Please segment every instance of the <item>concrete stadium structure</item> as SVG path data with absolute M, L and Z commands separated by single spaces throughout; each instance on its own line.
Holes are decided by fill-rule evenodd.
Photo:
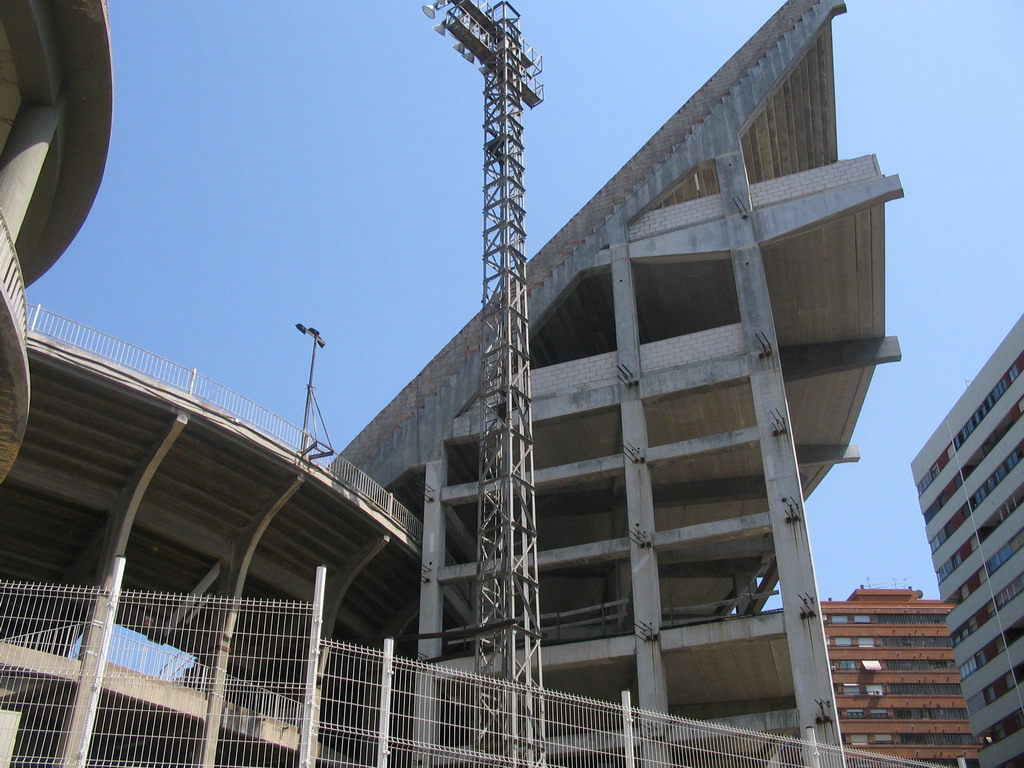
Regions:
M 418 521 L 402 520 L 390 496 L 346 466 L 333 473 L 299 458 L 286 439 L 274 439 L 211 402 L 191 381 L 183 393 L 166 371 L 151 367 L 142 378 L 89 353 L 85 340 L 103 335 L 41 312 L 28 317 L 24 289 L 55 262 L 84 222 L 102 177 L 110 135 L 112 88 L 109 25 L 105 1 L 11 0 L 0 5 L 0 271 L 4 300 L 0 308 L 0 480 L 0 497 L 4 534 L 0 548 L 0 578 L 97 585 L 109 576 L 117 555 L 129 556 L 127 583 L 143 589 L 302 597 L 312 595 L 313 564 L 324 563 L 330 567 L 334 604 L 347 595 L 346 609 L 336 608 L 342 637 L 378 637 L 386 630 L 384 616 L 410 621 L 415 613 Z M 365 576 L 372 586 L 363 589 L 357 575 L 389 541 L 397 561 L 386 555 Z M 254 558 L 263 579 L 246 587 L 246 577 Z M 33 402 L 29 418 L 29 367 Z
M 72 3 L 44 0 L 11 0 L 0 5 L 0 295 L 0 482 L 6 475 L 18 452 L 29 411 L 29 374 L 26 353 L 26 320 L 25 287 L 37 279 L 58 259 L 80 227 L 94 200 L 105 164 L 110 131 L 112 92 L 109 34 L 105 0 Z
M 836 743 L 835 706 L 807 531 L 816 514 L 802 502 L 836 463 L 857 460 L 851 436 L 875 366 L 900 359 L 898 342 L 884 333 L 884 202 L 903 196 L 898 177 L 882 175 L 874 157 L 838 158 L 830 24 L 845 6 L 836 0 L 790 0 L 637 153 L 529 263 L 537 499 L 546 685 L 606 699 L 632 688 L 641 707 L 677 714 L 726 719 L 764 729 L 816 728 L 818 739 Z M 397 495 L 425 521 L 419 632 L 436 633 L 470 624 L 474 577 L 480 326 L 473 319 L 345 450 L 344 455 Z M 465 649 L 433 637 L 420 642 L 420 653 L 432 659 L 466 653 Z M 764 609 L 778 589 L 783 610 Z
M 234 410 L 217 405 L 216 384 L 152 356 L 165 368 L 158 373 L 137 364 L 146 353 L 126 345 L 134 370 L 127 370 L 106 355 L 91 354 L 81 340 L 96 332 L 32 308 L 28 352 L 33 374 L 33 411 L 20 453 L 0 491 L 7 534 L 0 545 L 0 578 L 74 584 L 102 584 L 112 571 L 116 556 L 127 557 L 126 585 L 156 591 L 310 600 L 315 565 L 328 566 L 327 636 L 368 639 L 397 634 L 415 615 L 418 578 L 419 522 L 404 517 L 392 497 L 366 478 L 336 462 L 334 470 L 300 458 L 300 429 L 269 429 L 270 421 L 253 418 L 255 405 L 242 400 Z M 91 346 L 109 349 L 117 341 L 106 337 Z
M 780 731 L 814 727 L 818 740 L 840 743 L 811 555 L 803 500 L 835 463 L 857 460 L 850 438 L 875 365 L 900 358 L 884 324 L 884 203 L 902 195 L 898 178 L 883 176 L 874 157 L 839 160 L 829 25 L 844 6 L 835 0 L 789 0 L 530 262 L 542 608 L 545 612 L 546 686 L 615 701 L 626 688 L 642 708 Z M 411 632 L 440 633 L 472 623 L 479 327 L 473 320 L 329 467 L 304 460 L 298 430 L 192 372 L 40 310 L 27 314 L 22 288 L 50 265 L 81 225 L 102 173 L 110 121 L 110 58 L 105 3 L 14 0 L 1 5 L 0 109 L 15 117 L 0 154 L 0 208 L 5 219 L 4 313 L 0 318 L 0 520 L 0 579 L 107 587 L 119 557 L 126 557 L 125 587 L 148 591 L 150 600 L 118 625 L 191 654 L 211 677 L 163 692 L 189 705 L 165 717 L 147 678 L 140 738 L 157 742 L 184 722 L 194 764 L 232 764 L 216 743 L 239 735 L 221 696 L 230 677 L 273 692 L 294 684 L 295 664 L 277 663 L 279 648 L 265 649 L 258 665 L 246 652 L 265 638 L 282 637 L 289 611 L 254 619 L 243 642 L 234 631 L 233 599 L 310 600 L 314 565 L 327 565 L 323 638 L 367 640 Z M 0 708 L 27 723 L 78 723 L 86 711 L 87 665 L 79 661 L 92 604 L 82 598 L 65 628 L 64 645 L 17 646 L 4 634 Z M 48 698 L 52 687 L 7 683 L 38 675 L 47 663 L 75 703 Z M 420 639 L 418 651 L 434 660 L 466 653 L 454 640 Z M 11 601 L 12 637 L 26 637 L 37 618 Z M 39 755 L 70 754 L 68 744 L 39 743 Z M 118 750 L 117 719 L 112 714 L 107 743 Z M 219 599 L 218 612 L 191 610 Z M 110 688 L 106 703 L 130 695 Z M 781 592 L 782 611 L 765 608 Z

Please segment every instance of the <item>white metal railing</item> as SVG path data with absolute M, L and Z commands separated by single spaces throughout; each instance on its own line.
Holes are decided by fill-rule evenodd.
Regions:
M 194 766 L 216 764 L 225 768 L 258 765 L 376 768 L 423 766 L 502 766 L 526 764 L 574 767 L 663 768 L 670 766 L 777 768 L 912 768 L 927 764 L 814 743 L 789 735 L 757 732 L 633 708 L 627 691 L 620 702 L 608 702 L 545 689 L 524 687 L 396 655 L 389 640 L 383 649 L 321 639 L 323 574 L 318 574 L 314 603 L 205 596 L 201 606 L 189 595 L 0 582 L 0 676 L 6 691 L 0 721 L 0 744 L 14 744 L 11 766 L 53 765 L 76 757 L 65 744 L 91 745 L 75 764 L 116 768 Z M 520 741 L 481 732 L 485 701 L 492 716 L 495 701 L 509 701 L 502 715 L 529 719 L 523 727 L 508 728 Z M 106 619 L 113 632 L 94 631 L 106 605 L 116 606 Z M 89 658 L 106 658 L 104 667 L 87 675 Z M 529 713 L 518 712 L 511 705 L 530 700 Z M 99 686 L 102 696 L 78 696 Z M 92 719 L 78 716 L 85 707 L 93 708 Z
M 82 636 L 85 623 L 80 621 L 18 635 L 14 635 L 4 638 L 3 642 L 51 655 L 68 656 L 76 655 L 74 651 Z
M 617 600 L 570 610 L 545 613 L 540 614 L 541 627 L 545 643 L 553 643 L 598 637 L 604 637 L 620 634 L 625 631 L 629 604 L 629 600 Z
M 89 353 L 190 396 L 252 428 L 298 455 L 303 446 L 303 434 L 301 429 L 253 401 L 199 373 L 117 338 L 43 309 L 35 304 L 28 307 L 28 328 L 32 333 Z M 422 540 L 422 525 L 418 518 L 373 479 L 340 456 L 328 464 L 316 462 L 316 466 L 341 484 L 354 491 L 405 530 L 417 541 Z
M 3 287 L 3 291 L 10 301 L 20 338 L 24 338 L 27 324 L 25 290 L 23 276 L 16 250 L 10 231 L 0 211 L 0 283 Z

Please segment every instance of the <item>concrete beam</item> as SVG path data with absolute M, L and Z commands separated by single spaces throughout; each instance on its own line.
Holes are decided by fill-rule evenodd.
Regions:
M 758 432 L 756 428 L 751 427 L 673 443 L 648 447 L 646 455 L 646 460 L 649 465 L 656 465 L 660 463 L 665 463 L 702 453 L 726 450 L 733 447 L 758 442 Z
M 535 470 L 534 483 L 537 489 L 551 490 L 564 486 L 570 486 L 583 480 L 621 475 L 625 458 L 620 454 Z M 443 488 L 441 494 L 442 503 L 451 505 L 464 504 L 474 502 L 477 497 L 478 486 L 476 482 Z
M 533 402 L 533 424 L 547 420 L 616 406 L 621 400 L 621 386 L 617 382 L 606 385 L 598 385 L 569 393 L 536 398 Z M 456 439 L 477 436 L 479 429 L 479 408 L 471 408 L 454 420 L 451 438 Z
M 654 548 L 665 552 L 693 546 L 767 535 L 772 531 L 768 513 L 760 513 L 751 515 L 656 532 L 653 538 Z
M 869 339 L 858 339 L 785 347 L 779 350 L 786 380 L 796 380 L 860 369 L 900 361 L 902 354 L 898 338 L 894 336 Z
M 766 243 L 804 231 L 903 196 L 903 191 L 898 176 L 880 176 L 867 181 L 829 189 L 755 210 L 750 213 L 759 243 Z M 640 260 L 677 260 L 688 257 L 704 259 L 715 258 L 747 244 L 744 233 L 731 226 L 727 219 L 720 219 L 632 241 L 630 245 L 630 258 Z
M 713 645 L 721 649 L 723 643 L 738 643 L 786 637 L 782 614 L 773 613 L 661 630 L 662 649 L 665 653 Z M 545 669 L 561 671 L 575 667 L 603 664 L 614 659 L 632 657 L 635 650 L 633 635 L 619 636 L 545 647 L 544 652 Z
M 538 491 L 552 491 L 564 486 L 572 486 L 582 481 L 622 475 L 626 458 L 621 454 L 614 455 L 536 470 L 534 481 Z M 724 450 L 737 446 L 757 442 L 758 436 L 756 428 L 747 428 L 679 442 L 649 447 L 646 452 L 646 463 L 653 466 L 692 456 L 700 453 Z M 477 484 L 473 482 L 443 488 L 441 492 L 442 502 L 449 505 L 466 504 L 475 501 L 477 494 Z
M 792 732 L 799 729 L 799 714 L 797 709 L 780 710 L 727 717 L 713 718 L 712 722 L 743 729 L 764 732 Z
M 663 647 L 666 652 L 708 646 L 722 648 L 724 643 L 749 641 L 765 638 L 785 638 L 784 617 L 779 613 L 770 613 L 702 624 L 682 626 L 663 630 Z
M 631 241 L 630 246 L 630 258 L 634 260 L 678 260 L 682 257 L 690 256 L 703 260 L 719 258 L 728 253 L 740 243 L 726 219 L 717 219 L 712 221 Z
M 701 387 L 712 386 L 742 379 L 749 373 L 748 360 L 742 356 L 723 359 L 685 363 L 675 367 L 661 369 L 653 373 L 642 373 L 640 381 L 640 397 L 645 399 Z M 574 392 L 535 399 L 533 406 L 533 423 L 612 407 L 621 403 L 623 386 L 616 382 L 605 386 L 596 386 Z M 476 436 L 478 432 L 479 409 L 471 408 L 467 412 L 455 419 L 451 437 L 457 439 Z
M 879 338 L 839 341 L 784 347 L 779 352 L 785 380 L 792 381 L 865 368 L 900 361 L 902 354 L 897 336 Z
M 798 464 L 802 465 L 812 465 L 846 463 L 857 463 L 861 458 L 858 446 L 826 445 L 797 445 L 796 449 Z
M 653 548 L 661 554 L 689 548 L 704 548 L 719 542 L 725 542 L 765 535 L 772 531 L 766 512 L 752 515 L 655 532 L 652 541 Z M 540 571 L 548 571 L 614 561 L 629 558 L 629 538 L 623 537 L 607 540 L 543 551 L 538 554 L 538 566 Z M 472 580 L 475 576 L 475 563 L 467 563 L 438 569 L 438 580 L 443 584 Z
M 639 387 L 640 397 L 644 399 L 716 385 L 743 379 L 749 375 L 749 362 L 746 358 L 737 356 L 728 358 L 682 364 L 673 368 L 661 369 L 651 374 L 642 374 Z
M 626 559 L 629 555 L 629 541 L 627 537 L 618 538 L 543 551 L 538 554 L 538 567 L 541 572 L 560 569 L 571 568 Z
M 22 453 L 12 467 L 4 483 L 13 486 L 20 486 L 34 493 L 59 502 L 68 503 L 96 510 L 106 510 L 112 505 L 117 491 L 102 484 L 54 467 L 50 467 L 27 457 Z
M 534 480 L 536 489 L 555 490 L 561 487 L 570 486 L 584 480 L 590 480 L 621 475 L 624 465 L 624 458 L 622 454 L 609 456 L 541 469 L 535 471 Z
M 851 215 L 859 211 L 903 197 L 903 191 L 898 176 L 880 176 L 866 181 L 823 190 L 819 192 L 754 210 L 751 215 L 758 241 L 764 244 L 808 230 Z

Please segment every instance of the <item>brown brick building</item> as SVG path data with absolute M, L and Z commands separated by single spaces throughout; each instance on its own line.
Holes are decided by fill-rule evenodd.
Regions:
M 846 746 L 867 749 L 903 758 L 955 765 L 957 757 L 966 757 L 969 766 L 978 764 L 979 743 L 971 733 L 966 706 L 960 687 L 960 674 L 955 665 L 945 618 L 953 606 L 943 601 L 922 599 L 922 592 L 910 589 L 856 589 L 847 600 L 821 603 L 841 728 Z

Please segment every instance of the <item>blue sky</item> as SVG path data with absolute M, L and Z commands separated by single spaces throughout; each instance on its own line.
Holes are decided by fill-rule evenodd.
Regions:
M 317 362 L 318 396 L 335 446 L 344 446 L 478 309 L 480 297 L 481 76 L 432 31 L 416 0 L 263 2 L 182 0 L 174 3 L 112 2 L 115 116 L 106 174 L 92 213 L 66 255 L 28 291 L 30 301 L 193 368 L 300 424 L 310 348 L 293 324 L 315 325 L 328 343 Z M 854 440 L 864 456 L 859 464 L 837 466 L 809 501 L 808 510 L 822 596 L 841 599 L 861 583 L 907 585 L 938 595 L 908 463 L 1021 313 L 1021 245 L 1024 233 L 1016 192 L 1022 169 L 1019 41 L 1024 30 L 1024 5 L 1013 2 L 849 0 L 849 12 L 833 21 L 840 158 L 876 153 L 884 174 L 900 174 L 907 198 L 887 205 L 887 332 L 900 337 L 904 362 L 878 368 Z M 535 253 L 775 10 L 775 2 L 708 3 L 695 0 L 642 0 L 638 3 L 520 0 L 525 38 L 544 55 L 546 102 L 526 117 L 529 253 Z

